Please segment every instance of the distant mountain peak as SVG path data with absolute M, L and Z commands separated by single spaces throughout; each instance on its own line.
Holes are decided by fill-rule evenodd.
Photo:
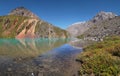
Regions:
M 19 6 L 21 7 L 17 7 L 17 9 L 27 9 L 23 6 Z
M 97 15 L 101 16 L 106 15 L 106 16 L 111 15 L 118 16 L 112 12 L 108 12 L 102 11 L 97 14 Z
M 72 25 L 83 24 L 87 21 L 80 21 L 82 22 L 77 22 L 72 24 Z
M 12 10 L 9 14 L 9 15 L 13 15 L 24 16 L 34 18 L 39 19 L 39 17 L 26 8 L 22 6 L 20 7 L 18 7 Z
M 96 16 L 93 17 L 92 21 L 95 22 L 107 19 L 114 18 L 116 15 L 117 17 L 117 15 L 111 12 L 108 12 L 103 11 L 99 12 Z

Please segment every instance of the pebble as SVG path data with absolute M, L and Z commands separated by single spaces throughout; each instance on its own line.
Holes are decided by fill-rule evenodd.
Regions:
M 13 70 L 10 68 L 7 69 L 9 72 Z

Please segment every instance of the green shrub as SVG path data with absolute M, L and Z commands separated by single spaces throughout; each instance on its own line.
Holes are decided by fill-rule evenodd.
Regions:
M 88 46 L 85 48 L 84 49 L 85 51 L 81 53 L 78 57 L 78 60 L 80 60 L 84 63 L 81 63 L 81 66 L 79 72 L 80 75 L 88 75 L 88 76 L 92 74 L 94 74 L 96 76 L 118 76 L 120 73 L 120 37 L 116 36 L 114 36 L 110 37 L 104 38 L 106 39 L 102 42 L 99 42 L 95 43 L 92 45 Z
M 84 38 L 84 35 L 79 35 L 81 36 L 77 36 L 77 38 L 82 39 Z

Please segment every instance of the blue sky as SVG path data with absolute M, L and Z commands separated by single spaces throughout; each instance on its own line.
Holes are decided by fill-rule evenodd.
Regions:
M 120 0 L 0 0 L 0 15 L 6 15 L 13 9 L 20 6 L 23 6 L 30 10 L 37 15 L 42 19 L 45 21 L 46 21 L 64 29 L 65 29 L 70 25 L 76 22 L 85 21 L 90 19 L 94 16 L 99 12 L 102 11 L 113 12 L 119 15 L 120 13 Z

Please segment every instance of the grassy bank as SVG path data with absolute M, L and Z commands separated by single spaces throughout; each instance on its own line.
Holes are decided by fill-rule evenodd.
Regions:
M 82 75 L 88 76 L 92 75 L 93 76 L 119 76 L 120 74 L 120 37 L 116 36 L 111 36 L 113 37 L 107 37 L 103 40 L 105 41 L 95 43 L 91 45 L 84 48 L 84 52 L 82 52 L 79 56 L 77 60 L 78 61 L 82 64 L 81 65 L 79 72 L 80 76 L 84 76 Z

